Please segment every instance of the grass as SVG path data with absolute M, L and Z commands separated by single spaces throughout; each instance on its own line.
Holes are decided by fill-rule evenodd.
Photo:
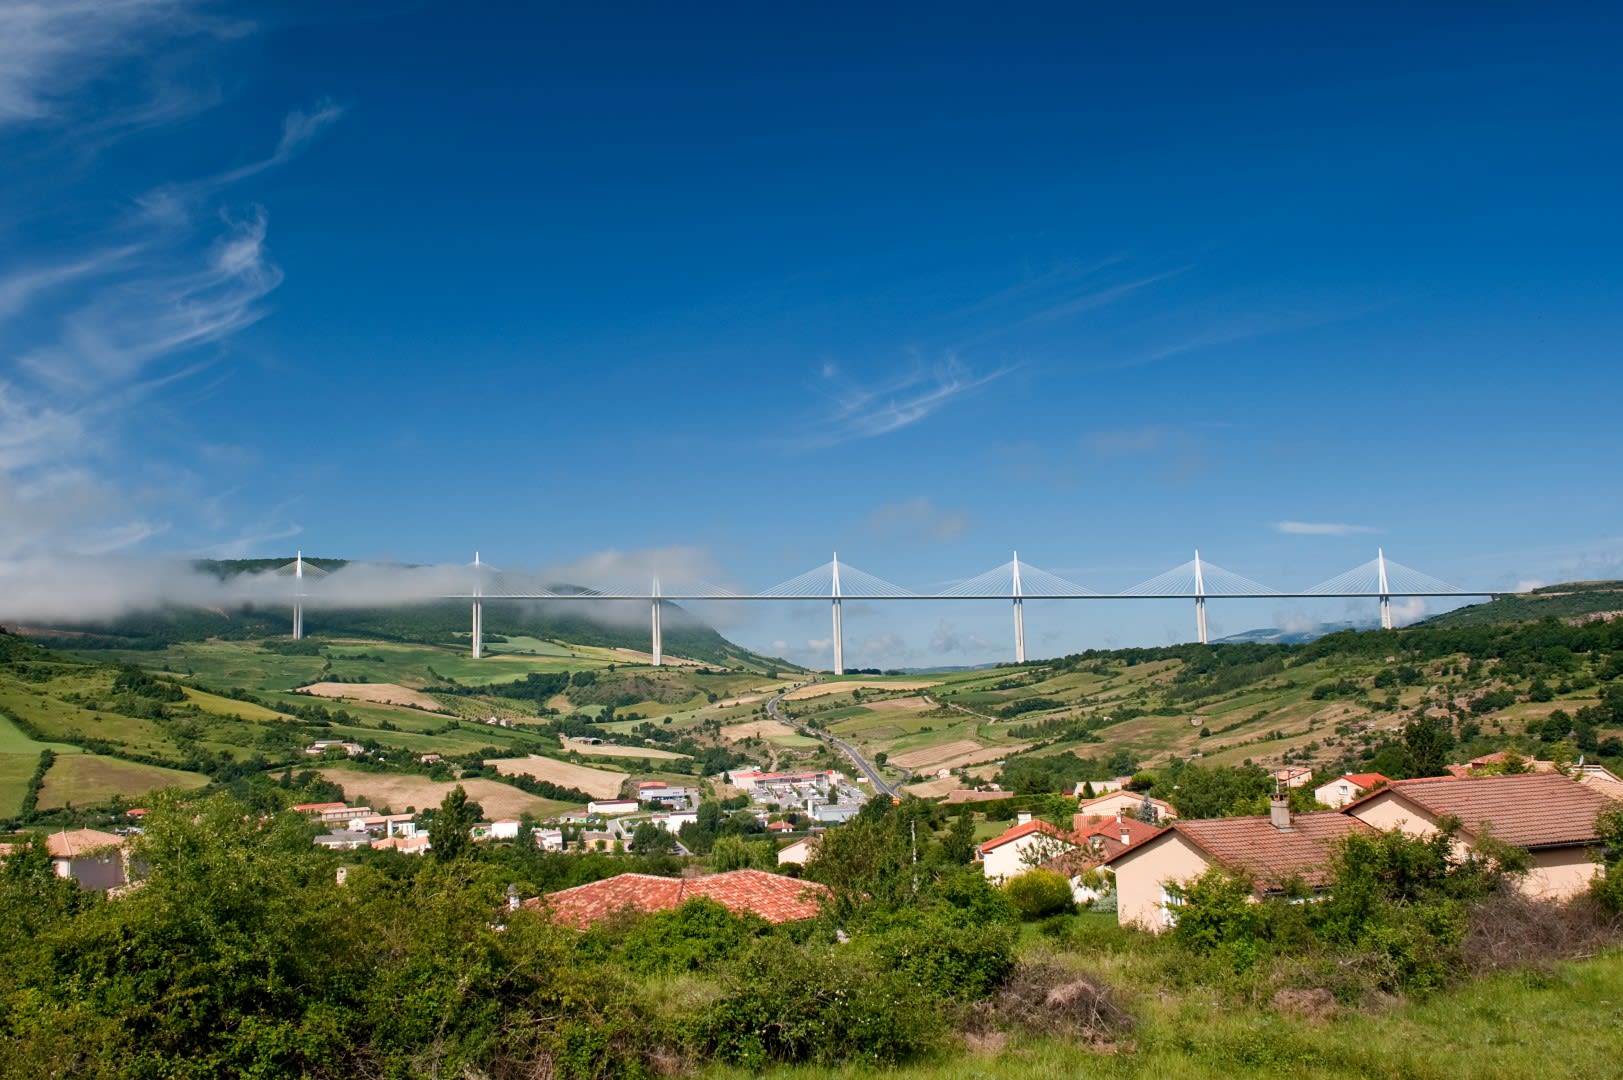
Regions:
M 1389 1078 L 1408 1080 L 1472 1080 L 1487 1075 L 1510 1080 L 1557 1078 L 1580 1080 L 1617 1075 L 1616 1033 L 1623 1028 L 1623 952 L 1613 952 L 1594 959 L 1560 966 L 1552 972 L 1523 971 L 1493 977 L 1422 1000 L 1369 1013 L 1348 1013 L 1321 1023 L 1289 1017 L 1264 1008 L 1223 1006 L 1192 996 L 1159 1001 L 1146 996 L 1135 1006 L 1141 1024 L 1118 1052 L 1102 1053 L 1066 1041 L 1014 1039 L 996 1056 L 955 1048 L 928 1062 L 897 1069 L 781 1068 L 764 1074 L 777 1080 L 884 1077 L 888 1080 L 1042 1080 L 1078 1077 L 1118 1080 L 1276 1080 L 1281 1076 L 1318 1080 Z M 755 1073 L 715 1067 L 703 1074 L 713 1080 L 735 1080 Z
M 38 806 L 43 810 L 71 806 L 84 807 L 105 803 L 116 797 L 134 800 L 159 789 L 171 787 L 196 788 L 207 784 L 207 778 L 198 774 L 148 765 L 92 754 L 59 756 L 46 776 L 40 792 Z

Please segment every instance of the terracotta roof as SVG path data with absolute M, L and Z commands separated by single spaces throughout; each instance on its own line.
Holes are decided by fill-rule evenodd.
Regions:
M 1044 820 L 1035 819 L 1029 822 L 1015 826 L 980 845 L 980 850 L 983 854 L 1032 834 L 1040 832 L 1074 846 L 1077 842 L 1075 837 Z
M 1488 829 L 1497 839 L 1529 849 L 1592 843 L 1597 839 L 1595 821 L 1601 811 L 1617 807 L 1617 803 L 1595 790 L 1558 773 L 1531 773 L 1505 776 L 1439 777 L 1398 781 L 1349 805 L 1343 812 L 1354 813 L 1358 807 L 1388 792 L 1434 816 L 1450 815 L 1458 819 L 1464 833 L 1475 836 Z
M 295 811 L 308 813 L 347 809 L 347 804 L 343 802 L 322 802 L 320 803 L 306 803 L 296 804 L 291 808 Z
M 1312 888 L 1327 883 L 1334 844 L 1354 832 L 1374 832 L 1373 827 L 1358 819 L 1336 811 L 1296 814 L 1289 830 L 1276 829 L 1267 815 L 1216 819 L 1182 820 L 1170 824 L 1157 838 L 1178 833 L 1228 871 L 1249 874 L 1263 889 L 1276 889 L 1295 879 Z M 1142 850 L 1147 844 L 1138 844 L 1120 854 Z
M 1096 835 L 1114 841 L 1117 846 L 1123 848 L 1133 846 L 1158 834 L 1163 827 L 1147 823 L 1131 817 L 1120 817 L 1100 818 L 1076 814 L 1073 832 L 1076 838 L 1085 841 Z M 1120 838 L 1125 831 L 1129 838 L 1127 844 L 1123 845 Z
M 1378 784 L 1390 784 L 1394 781 L 1384 775 L 1376 772 L 1369 773 L 1346 774 L 1338 779 L 1350 781 L 1355 786 L 1366 789 L 1370 788 Z
M 124 840 L 117 835 L 91 829 L 80 829 L 49 834 L 46 838 L 47 853 L 54 858 L 72 858 L 113 847 L 123 848 Z
M 817 916 L 821 900 L 832 893 L 826 886 L 748 868 L 692 879 L 666 878 L 643 874 L 628 873 L 558 892 L 527 902 L 526 906 L 550 911 L 555 920 L 580 930 L 625 908 L 640 912 L 670 911 L 688 900 L 707 896 L 737 913 L 752 913 L 774 924 Z

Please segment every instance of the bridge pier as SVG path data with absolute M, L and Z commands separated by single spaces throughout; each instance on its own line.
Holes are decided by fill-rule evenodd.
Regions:
M 1378 548 L 1377 561 L 1377 567 L 1381 625 L 1384 630 L 1393 630 L 1393 624 L 1391 610 L 1391 598 L 1389 594 L 1389 583 L 1383 549 Z
M 1209 638 L 1203 576 L 1200 556 L 1197 548 L 1194 558 L 1194 570 L 1195 612 L 1198 642 L 1204 645 L 1209 643 Z
M 662 666 L 663 658 L 661 608 L 659 581 L 656 577 L 653 582 L 651 597 L 651 648 L 652 666 Z
M 838 675 L 844 675 L 842 618 L 841 607 L 841 600 L 836 596 L 832 601 L 833 674 Z
M 1017 664 L 1025 664 L 1026 658 L 1025 635 L 1023 613 L 1023 594 L 1018 556 L 1017 551 L 1013 553 L 1012 568 L 1012 600 L 1015 642 L 1015 659 Z
M 482 566 L 479 552 L 476 551 L 474 563 L 474 597 L 471 607 L 471 658 L 476 659 L 482 658 L 483 649 L 482 630 L 482 581 L 480 574 Z
M 301 640 L 303 636 L 302 603 L 302 588 L 303 572 L 302 549 L 296 556 L 294 574 L 296 584 L 293 608 L 292 627 L 292 636 L 294 640 Z

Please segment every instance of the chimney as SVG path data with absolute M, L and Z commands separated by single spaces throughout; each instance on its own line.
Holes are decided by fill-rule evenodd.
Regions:
M 1290 808 L 1288 796 L 1280 794 L 1272 798 L 1270 802 L 1270 823 L 1277 829 L 1283 831 L 1291 831 L 1293 827 L 1293 816 Z
M 1019 811 L 1017 814 L 1017 826 L 1029 824 L 1032 820 L 1032 813 L 1028 811 Z
M 1131 846 L 1131 830 L 1123 824 L 1120 831 L 1120 837 L 1121 843 L 1125 846 Z

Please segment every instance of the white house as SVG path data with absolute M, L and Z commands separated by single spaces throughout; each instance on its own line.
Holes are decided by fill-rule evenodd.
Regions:
M 606 816 L 616 816 L 636 813 L 641 806 L 636 799 L 591 800 L 587 806 L 588 813 Z
M 1314 794 L 1317 802 L 1334 809 L 1340 809 L 1378 786 L 1390 784 L 1391 780 L 1381 773 L 1369 773 L 1346 774 L 1316 788 Z
M 1000 884 L 1034 867 L 1075 849 L 1078 845 L 1069 834 L 1040 819 L 1033 820 L 1029 812 L 1020 812 L 1017 816 L 1017 824 L 1000 835 L 983 843 L 979 848 L 985 878 L 994 884 Z

